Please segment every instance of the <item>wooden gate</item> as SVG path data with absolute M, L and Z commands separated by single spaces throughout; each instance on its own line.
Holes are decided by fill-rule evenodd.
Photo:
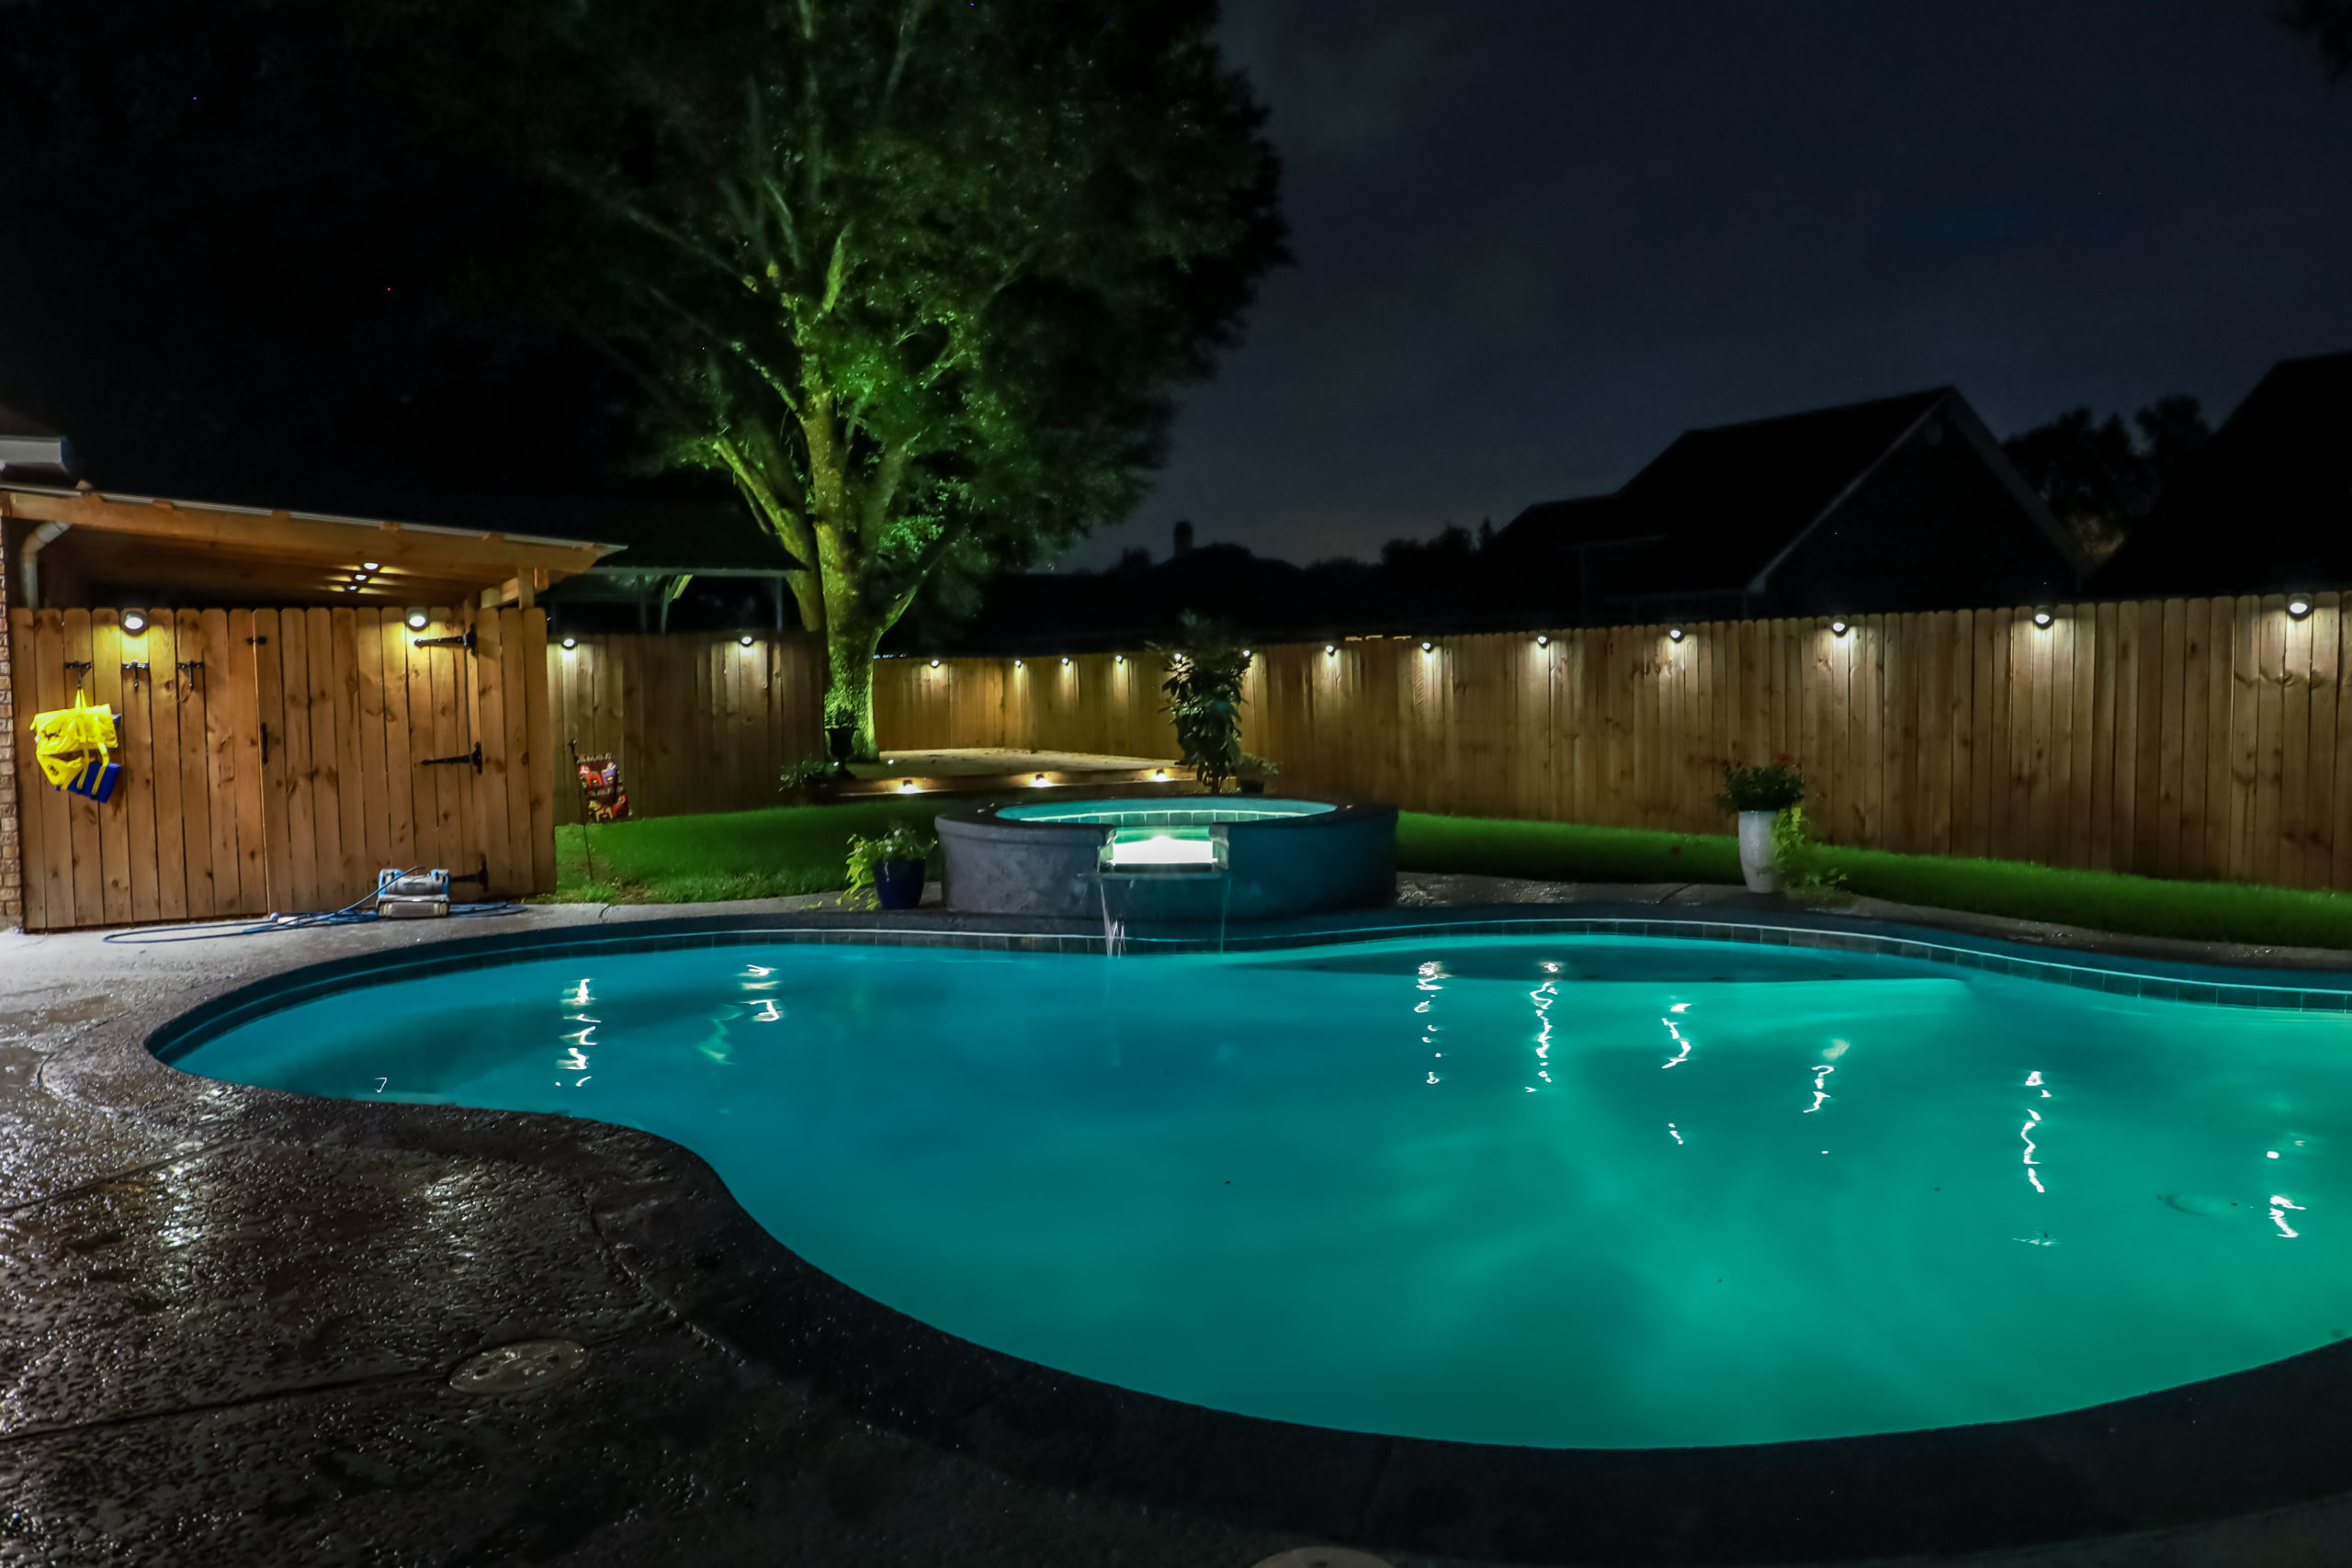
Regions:
M 379 867 L 445 867 L 463 877 L 457 897 L 510 897 L 553 890 L 555 875 L 544 613 L 537 610 L 432 611 L 426 626 L 413 629 L 397 608 L 146 611 L 141 630 L 125 630 L 122 610 L 11 610 L 26 930 L 46 930 L 340 908 L 372 891 Z M 39 772 L 26 726 L 33 714 L 71 705 L 77 688 L 119 714 L 121 781 L 106 805 L 51 788 Z

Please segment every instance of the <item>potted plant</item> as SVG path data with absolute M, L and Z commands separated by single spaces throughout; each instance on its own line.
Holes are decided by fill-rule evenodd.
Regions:
M 1798 806 L 1804 796 L 1804 783 L 1801 771 L 1785 761 L 1739 768 L 1727 761 L 1723 766 L 1725 788 L 1716 798 L 1717 807 L 1736 816 L 1738 846 L 1744 882 L 1750 892 L 1778 892 L 1781 886 L 1781 868 L 1776 849 L 1775 826 L 1781 813 Z
M 824 730 L 828 753 L 831 761 L 833 777 L 845 780 L 853 776 L 848 764 L 854 753 L 855 738 L 855 712 L 846 697 L 829 693 L 824 701 Z
M 1267 781 L 1280 773 L 1279 765 L 1271 759 L 1243 750 L 1239 755 L 1237 777 L 1237 790 L 1243 795 L 1264 795 Z
M 1179 640 L 1173 646 L 1149 645 L 1164 671 L 1165 710 L 1172 716 L 1182 764 L 1191 766 L 1206 794 L 1220 794 L 1225 780 L 1239 772 L 1241 686 L 1251 658 L 1230 628 L 1186 611 L 1180 618 Z
M 883 909 L 909 909 L 920 905 L 924 884 L 927 858 L 938 849 L 935 835 L 904 820 L 894 822 L 879 836 L 850 835 L 847 854 L 848 886 L 845 897 L 848 901 L 870 900 Z

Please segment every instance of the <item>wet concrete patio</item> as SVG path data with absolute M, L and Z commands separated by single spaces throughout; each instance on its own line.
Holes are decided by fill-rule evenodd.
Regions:
M 90 933 L 0 936 L 0 1336 L 9 1376 L 0 1397 L 0 1562 L 54 1563 L 404 1563 L 1095 1565 L 1244 1568 L 1312 1540 L 1020 1478 L 854 1411 L 733 1331 L 775 1277 L 757 1259 L 773 1250 L 697 1158 L 646 1134 L 594 1123 L 485 1111 L 322 1101 L 187 1077 L 146 1055 L 148 1032 L 186 1009 L 272 973 L 321 961 L 503 930 L 626 925 L 682 910 L 552 905 L 489 921 L 413 922 L 189 942 L 125 943 Z M 1967 1561 L 2060 1565 L 2331 1564 L 2352 1559 L 2352 1496 L 2219 1523 Z M 1400 903 L 1755 903 L 1733 888 L 1593 887 L 1408 876 Z M 2303 968 L 2352 969 L 2352 956 L 2134 942 L 1865 905 L 1857 910 L 2059 946 Z M 585 1348 L 516 1392 L 451 1379 L 484 1350 L 549 1338 Z M 1433 1568 L 1442 1560 L 1387 1551 L 1397 1568 Z M 1903 1499 L 1856 1497 L 1858 1507 L 1901 1507 Z

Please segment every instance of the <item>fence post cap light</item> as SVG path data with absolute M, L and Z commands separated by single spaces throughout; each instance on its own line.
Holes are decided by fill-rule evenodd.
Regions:
M 405 623 L 411 629 L 422 630 L 429 624 L 429 618 L 424 610 L 417 609 L 409 611 L 405 618 Z
M 1841 618 L 1831 620 L 1830 628 L 1835 637 L 1844 637 L 1849 629 L 1849 622 Z
M 2312 607 L 2309 595 L 2298 593 L 2288 596 L 2287 611 L 2291 617 L 2300 619 L 2309 615 Z
M 124 632 L 135 635 L 143 631 L 148 624 L 145 616 L 138 611 L 126 611 L 121 618 L 120 625 Z
M 2053 617 L 2051 612 L 2044 610 L 2036 610 L 2032 616 L 2032 622 L 2037 627 L 2047 628 L 2053 623 Z

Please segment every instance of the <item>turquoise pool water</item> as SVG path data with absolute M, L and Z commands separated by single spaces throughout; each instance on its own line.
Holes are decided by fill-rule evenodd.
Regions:
M 1884 958 L 1669 941 L 1555 937 L 1397 941 L 1244 956 L 1091 957 L 783 944 L 548 960 L 365 987 L 260 1018 L 179 1059 L 189 1072 L 318 1094 L 560 1112 L 638 1126 L 695 1148 L 767 1230 L 822 1269 L 897 1309 L 993 1348 L 1131 1388 L 1254 1416 L 1405 1435 L 1542 1446 L 1648 1447 L 1817 1438 L 2012 1418 L 2083 1406 L 2243 1369 L 2317 1347 L 2352 1328 L 2346 1153 L 2352 1134 L 2352 1018 L 2154 1002 Z

